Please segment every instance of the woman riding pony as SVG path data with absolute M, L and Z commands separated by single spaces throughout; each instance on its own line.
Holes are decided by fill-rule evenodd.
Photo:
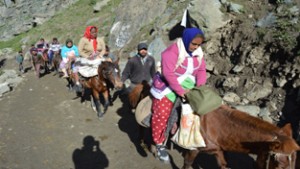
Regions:
M 105 43 L 103 38 L 101 38 L 97 37 L 98 30 L 97 27 L 93 26 L 88 26 L 85 31 L 84 35 L 80 40 L 78 46 L 79 53 L 81 57 L 93 60 L 97 58 L 102 58 L 105 52 Z
M 153 98 L 152 110 L 153 110 L 151 127 L 152 125 L 152 134 L 153 140 L 156 145 L 159 159 L 164 162 L 169 162 L 169 156 L 163 144 L 166 139 L 165 133 L 167 126 L 167 121 L 169 118 L 175 99 L 179 96 L 185 99 L 185 95 L 192 87 L 204 85 L 206 82 L 206 66 L 201 45 L 204 40 L 204 33 L 200 29 L 196 28 L 186 28 L 183 33 L 182 38 L 179 38 L 176 42 L 169 46 L 166 50 L 162 52 L 162 57 L 161 61 L 162 65 L 162 75 L 155 76 L 153 80 L 153 87 L 151 88 L 151 92 L 154 97 Z M 191 84 L 190 87 L 185 86 L 185 84 Z

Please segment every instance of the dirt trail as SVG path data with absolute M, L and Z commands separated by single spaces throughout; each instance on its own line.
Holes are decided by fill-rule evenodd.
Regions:
M 25 74 L 24 81 L 12 91 L 0 99 L 0 169 L 74 169 L 75 165 L 79 169 L 100 168 L 123 169 L 174 169 L 181 168 L 183 163 L 182 151 L 176 147 L 172 150 L 169 150 L 172 160 L 171 164 L 164 164 L 155 159 L 152 154 L 142 151 L 136 142 L 138 135 L 138 131 L 134 116 L 128 109 L 128 104 L 122 102 L 123 99 L 117 98 L 112 106 L 110 106 L 107 113 L 101 121 L 97 118 L 96 114 L 90 106 L 90 101 L 85 104 L 81 104 L 79 99 L 74 99 L 76 96 L 74 92 L 69 92 L 66 87 L 66 81 L 50 74 L 46 75 L 39 79 L 35 77 L 33 71 L 30 71 Z M 210 155 L 202 154 L 199 157 L 193 168 L 213 169 L 217 168 L 215 158 Z M 236 155 L 235 160 L 228 161 L 235 169 L 251 169 L 252 162 L 248 156 Z M 92 150 L 96 140 L 100 143 L 99 150 Z M 76 162 L 81 162 L 84 167 L 81 167 L 72 160 L 74 156 Z M 84 151 L 82 150 L 84 139 L 86 145 Z M 16 66 L 12 63 L 8 68 Z
M 115 169 L 128 168 L 142 168 L 157 169 L 182 167 L 183 159 L 179 153 L 174 149 L 175 166 L 162 164 L 149 153 L 147 158 L 142 156 L 146 153 L 139 153 L 134 143 L 137 137 L 137 129 L 133 114 L 129 112 L 127 108 L 122 108 L 122 103 L 119 98 L 115 101 L 113 106 L 109 107 L 108 111 L 102 121 L 98 120 L 95 113 L 90 106 L 89 101 L 85 104 L 81 104 L 79 99 L 75 99 L 75 92 L 69 92 L 66 87 L 66 81 L 50 74 L 43 76 L 40 80 L 35 77 L 33 71 L 29 71 L 25 75 L 24 81 L 13 91 L 1 98 L 0 105 L 0 169 L 70 169 L 75 168 L 72 158 L 73 152 L 77 149 L 75 154 L 77 161 L 89 161 L 91 165 L 96 161 L 100 161 L 100 168 L 111 168 Z M 87 144 L 94 144 L 88 141 L 92 137 L 100 143 L 100 151 L 92 153 L 91 151 L 80 151 L 83 146 L 83 141 L 86 137 Z

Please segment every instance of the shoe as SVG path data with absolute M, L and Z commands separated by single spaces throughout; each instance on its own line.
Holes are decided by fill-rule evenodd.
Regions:
M 78 93 L 82 91 L 82 85 L 80 83 L 79 85 L 75 84 L 74 88 L 77 93 Z
M 166 148 L 162 145 L 158 145 L 156 146 L 157 150 L 157 158 L 164 163 L 168 164 L 169 162 L 170 164 L 170 160 L 167 150 L 166 152 Z
M 69 76 L 68 75 L 64 75 L 64 76 L 61 77 L 63 78 L 68 78 Z

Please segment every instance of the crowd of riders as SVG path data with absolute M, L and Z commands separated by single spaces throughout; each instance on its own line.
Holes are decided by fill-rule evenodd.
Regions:
M 69 77 L 69 72 L 71 71 L 74 73 L 76 81 L 76 85 L 79 85 L 78 72 L 78 67 L 72 63 L 79 57 L 84 58 L 91 60 L 98 58 L 107 58 L 106 60 L 114 61 L 118 58 L 116 56 L 109 52 L 109 47 L 105 43 L 103 37 L 97 37 L 98 29 L 94 26 L 88 26 L 85 31 L 83 36 L 78 43 L 78 46 L 74 44 L 73 39 L 67 39 L 64 44 L 59 42 L 58 38 L 54 37 L 51 42 L 48 43 L 44 38 L 40 38 L 37 43 L 31 45 L 29 49 L 30 59 L 32 68 L 35 72 L 37 78 L 41 78 L 41 72 L 45 74 L 49 73 L 54 70 L 54 57 L 58 55 L 60 56 L 61 61 L 59 65 L 59 69 L 62 73 L 61 77 L 65 78 Z M 19 66 L 20 75 L 21 73 L 22 75 L 25 71 L 23 67 L 23 61 L 24 59 L 23 52 L 21 49 L 16 57 L 16 60 Z M 40 70 L 43 69 L 43 71 Z
M 190 88 L 183 87 L 186 80 L 193 86 L 200 86 L 206 83 L 206 65 L 203 52 L 201 46 L 204 40 L 204 33 L 199 28 L 186 28 L 183 32 L 182 37 L 180 38 L 164 50 L 161 55 L 161 71 L 157 71 L 155 58 L 148 54 L 148 45 L 145 43 L 139 43 L 137 46 L 137 54 L 129 59 L 126 64 L 121 77 L 122 82 L 131 81 L 128 89 L 130 92 L 136 85 L 145 81 L 152 85 L 151 89 L 152 99 L 152 120 L 151 118 L 152 137 L 157 149 L 159 159 L 165 162 L 169 162 L 169 157 L 164 145 L 166 138 L 164 134 L 166 130 L 167 120 L 170 115 L 176 98 L 180 98 L 184 99 Z M 77 47 L 71 39 L 67 39 L 64 45 L 60 44 L 57 38 L 53 38 L 51 43 L 47 43 L 43 37 L 37 43 L 32 45 L 30 50 L 32 66 L 35 71 L 37 77 L 40 78 L 40 67 L 44 67 L 46 72 L 52 70 L 53 66 L 53 60 L 56 54 L 60 55 L 62 59 L 59 67 L 63 73 L 62 77 L 66 78 L 70 76 L 69 71 L 71 70 L 75 76 L 76 81 L 76 85 L 80 85 L 78 75 L 78 66 L 72 62 L 78 58 L 90 60 L 101 59 L 107 61 L 114 61 L 118 58 L 109 53 L 109 47 L 106 45 L 103 37 L 97 37 L 98 29 L 94 26 L 88 26 L 79 42 Z M 19 57 L 18 60 L 20 71 L 24 71 Z M 22 55 L 21 51 L 18 55 Z

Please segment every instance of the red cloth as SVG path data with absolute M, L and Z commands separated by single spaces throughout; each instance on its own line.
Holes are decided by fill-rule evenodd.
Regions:
M 96 26 L 88 26 L 85 31 L 84 36 L 85 37 L 90 41 L 92 38 L 93 42 L 93 46 L 95 53 L 97 50 L 97 41 L 95 36 L 94 38 L 91 34 L 91 29 L 94 28 L 96 29 L 96 32 L 98 32 L 98 30 Z
M 173 104 L 168 98 L 164 97 L 161 100 L 153 98 L 152 107 L 152 113 L 153 111 L 151 124 L 152 128 L 152 137 L 155 144 L 162 144 L 165 140 L 166 138 L 164 133 L 165 133 L 167 127 L 167 123 L 172 110 Z

